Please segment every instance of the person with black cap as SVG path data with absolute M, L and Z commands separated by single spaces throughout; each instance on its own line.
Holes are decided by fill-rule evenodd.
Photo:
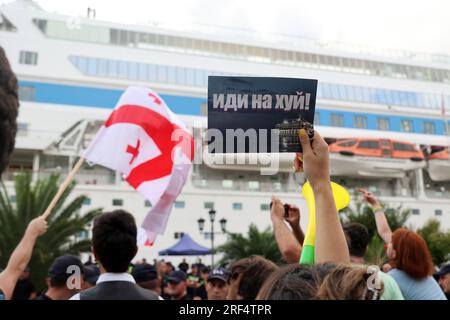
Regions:
M 143 263 L 141 264 L 137 264 L 133 269 L 131 273 L 137 284 L 141 287 L 145 289 L 150 290 L 160 296 L 161 294 L 161 280 L 158 276 L 157 271 L 155 267 L 147 263 Z
M 100 275 L 100 271 L 99 267 L 94 264 L 86 265 L 86 263 L 85 262 L 84 273 L 84 283 L 83 290 L 91 288 L 95 286 L 98 279 Z
M 64 255 L 57 258 L 50 267 L 47 280 L 48 290 L 44 293 L 40 294 L 35 300 L 66 300 L 75 294 L 78 293 L 83 286 L 84 267 L 81 261 L 78 257 L 70 255 Z M 77 275 L 77 269 L 79 272 Z
M 192 297 L 188 294 L 187 289 L 187 277 L 185 273 L 181 270 L 177 270 L 170 273 L 168 277 L 168 285 L 166 291 L 167 295 L 169 296 L 171 300 L 192 300 Z
M 101 273 L 96 283 L 96 286 L 82 291 L 71 298 L 71 300 L 159 300 L 158 295 L 137 285 L 132 275 L 128 273 L 131 261 L 135 256 L 137 252 L 137 227 L 134 217 L 129 213 L 123 210 L 115 210 L 115 211 L 104 213 L 96 217 L 93 224 L 92 248 L 95 259 L 99 264 Z
M 219 268 L 211 271 L 208 277 L 206 288 L 208 300 L 226 300 L 228 292 L 228 273 L 224 268 Z
M 440 286 L 444 292 L 448 300 L 450 300 L 450 263 L 445 265 L 436 273 L 435 274 L 435 278 L 437 279 Z

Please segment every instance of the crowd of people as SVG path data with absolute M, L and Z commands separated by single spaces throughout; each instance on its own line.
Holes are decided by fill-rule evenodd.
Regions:
M 286 264 L 280 266 L 260 256 L 252 256 L 241 259 L 224 268 L 211 269 L 205 265 L 181 263 L 176 269 L 172 264 L 163 261 L 131 265 L 137 251 L 137 228 L 133 215 L 123 210 L 102 213 L 94 219 L 92 237 L 92 253 L 95 259 L 83 265 L 78 257 L 67 255 L 56 258 L 48 272 L 47 289 L 37 295 L 29 278 L 29 273 L 34 271 L 27 269 L 36 241 L 49 228 L 43 216 L 36 218 L 30 222 L 22 239 L 10 257 L 7 265 L 0 275 L 0 299 L 73 300 L 226 300 L 327 300 L 353 299 L 358 300 L 447 300 L 450 293 L 450 265 L 445 265 L 437 273 L 427 245 L 419 234 L 403 228 L 391 231 L 382 207 L 373 194 L 361 189 L 365 199 L 373 209 L 379 236 L 386 244 L 389 262 L 382 266 L 366 266 L 364 260 L 369 240 L 367 228 L 359 224 L 341 225 L 330 185 L 328 145 L 316 130 L 311 141 L 304 130 L 299 130 L 299 139 L 304 152 L 295 157 L 294 166 L 297 171 L 303 171 L 314 192 L 316 215 L 315 265 L 299 264 L 304 234 L 300 227 L 300 212 L 297 207 L 288 205 L 289 216 L 285 218 L 285 205 L 278 197 L 273 196 L 270 215 L 277 244 Z M 9 66 L 3 51 L 0 50 L 0 95 L 2 144 L 0 169 L 4 169 L 8 158 L 13 149 L 17 114 L 17 81 Z

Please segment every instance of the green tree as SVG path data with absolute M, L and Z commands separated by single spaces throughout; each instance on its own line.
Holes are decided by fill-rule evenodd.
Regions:
M 273 232 L 268 228 L 261 232 L 254 224 L 250 225 L 246 238 L 244 235 L 235 233 L 229 233 L 227 242 L 221 246 L 217 248 L 217 251 L 223 253 L 223 257 L 220 262 L 220 264 L 227 264 L 240 259 L 248 257 L 252 255 L 259 255 L 276 263 L 281 262 L 282 257 L 277 246 Z
M 31 279 L 39 291 L 45 287 L 45 280 L 49 267 L 55 258 L 64 254 L 71 254 L 78 255 L 83 252 L 89 252 L 91 244 L 90 239 L 81 239 L 77 236 L 83 232 L 87 232 L 92 221 L 96 214 L 100 213 L 101 209 L 92 210 L 80 217 L 79 211 L 87 196 L 79 196 L 70 201 L 66 201 L 75 186 L 75 182 L 72 182 L 60 198 L 48 220 L 49 227 L 46 233 L 38 238 L 29 266 L 31 270 Z M 10 255 L 19 242 L 29 222 L 44 212 L 58 190 L 59 184 L 59 175 L 52 175 L 44 180 L 40 180 L 33 184 L 29 173 L 21 173 L 14 177 L 15 202 L 11 201 L 5 186 L 3 182 L 0 191 L 0 224 L 2 231 L 0 235 L 0 266 L 6 266 Z
M 429 219 L 425 225 L 417 230 L 417 231 L 426 241 L 433 259 L 434 264 L 439 266 L 444 262 L 450 259 L 450 231 L 445 232 L 441 230 L 441 226 L 439 221 L 435 219 Z

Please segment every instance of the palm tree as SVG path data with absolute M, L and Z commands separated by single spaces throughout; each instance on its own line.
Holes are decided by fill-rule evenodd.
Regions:
M 259 255 L 276 263 L 281 262 L 282 258 L 276 243 L 273 232 L 271 232 L 269 228 L 261 232 L 254 224 L 251 224 L 248 231 L 247 237 L 241 234 L 237 234 L 229 233 L 227 242 L 221 246 L 217 248 L 217 251 L 223 253 L 223 257 L 219 264 L 223 265 L 228 264 L 234 261 L 254 255 Z
M 91 243 L 89 239 L 80 239 L 76 237 L 82 233 L 86 233 L 95 215 L 100 213 L 101 209 L 94 209 L 81 216 L 79 214 L 80 209 L 87 196 L 79 196 L 70 201 L 66 201 L 75 186 L 75 182 L 72 182 L 56 205 L 48 220 L 49 227 L 46 233 L 38 238 L 29 266 L 31 271 L 31 278 L 37 289 L 41 291 L 45 286 L 45 280 L 49 267 L 55 258 L 64 254 L 71 254 L 78 255 L 83 252 L 90 251 Z M 2 230 L 0 234 L 0 266 L 6 266 L 10 255 L 20 240 L 29 222 L 34 218 L 42 214 L 45 210 L 58 190 L 59 184 L 59 175 L 52 175 L 44 180 L 40 180 L 32 184 L 30 173 L 20 173 L 14 177 L 15 197 L 15 202 L 11 201 L 4 183 L 0 188 L 0 223 Z

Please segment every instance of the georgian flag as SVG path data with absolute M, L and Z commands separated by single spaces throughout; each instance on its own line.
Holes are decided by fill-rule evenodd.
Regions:
M 104 166 L 122 173 L 125 180 L 151 202 L 152 207 L 145 218 L 143 224 L 138 236 L 138 244 L 153 243 L 157 234 L 163 234 L 166 228 L 171 209 L 177 197 L 181 192 L 187 178 L 192 163 L 194 148 L 194 141 L 192 136 L 187 130 L 185 126 L 153 90 L 141 87 L 129 87 L 122 95 L 115 108 L 83 155 L 87 161 Z

